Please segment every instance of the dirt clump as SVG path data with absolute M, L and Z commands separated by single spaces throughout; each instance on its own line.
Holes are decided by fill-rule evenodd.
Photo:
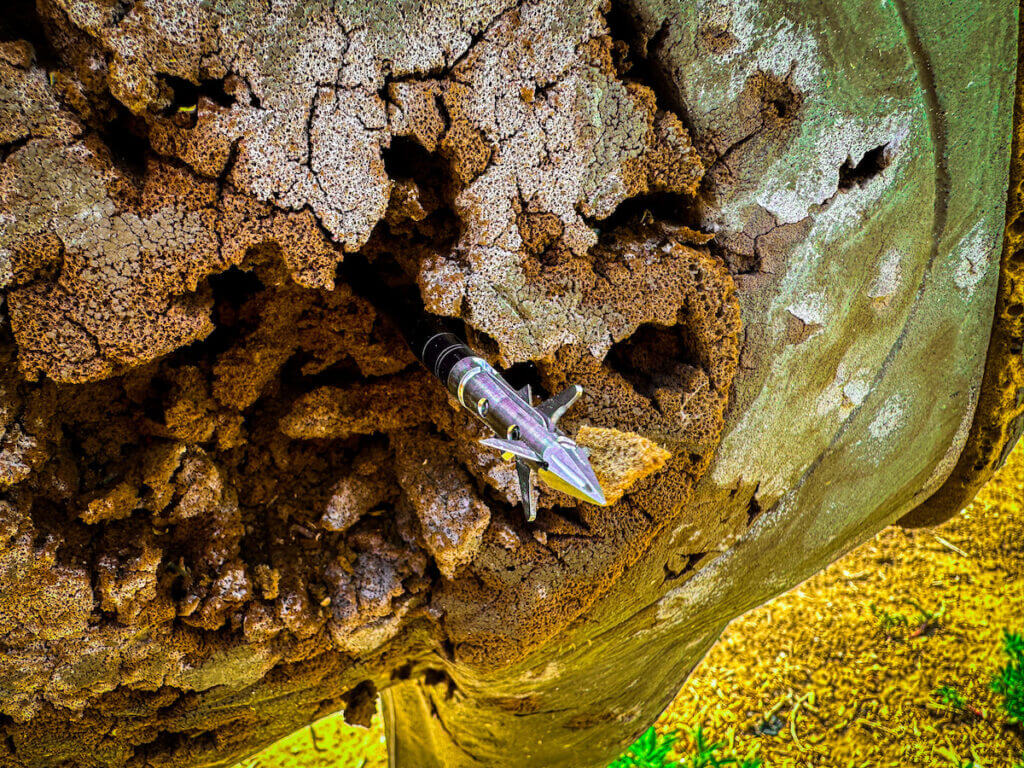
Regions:
M 401 38 L 372 44 L 362 21 L 310 5 L 297 20 L 272 9 L 248 10 L 243 23 L 215 24 L 212 15 L 151 4 L 111 6 L 86 0 L 49 0 L 38 6 L 44 39 L 0 42 L 0 211 L 0 643 L 0 763 L 176 766 L 227 759 L 337 708 L 365 720 L 368 701 L 406 661 L 437 651 L 485 669 L 499 669 L 534 649 L 592 604 L 678 511 L 714 451 L 737 362 L 740 319 L 731 274 L 694 229 L 620 211 L 629 201 L 657 192 L 680 202 L 696 192 L 704 167 L 679 116 L 660 106 L 651 88 L 623 76 L 621 57 L 598 3 L 565 10 L 547 2 L 502 10 L 430 11 L 415 19 L 392 19 Z M 656 481 L 640 471 L 611 511 L 543 490 L 536 527 L 523 522 L 512 466 L 475 442 L 485 434 L 417 364 L 388 317 L 396 308 L 376 305 L 349 278 L 362 269 L 384 275 L 429 311 L 463 322 L 468 338 L 496 364 L 532 363 L 538 392 L 581 382 L 587 391 L 564 425 L 631 430 L 673 452 Z
M 671 457 L 670 453 L 646 438 L 635 433 L 625 433 L 618 430 L 583 426 L 577 436 L 577 443 L 590 451 L 590 460 L 608 502 L 612 504 L 619 500 L 624 493 L 638 481 L 660 470 Z

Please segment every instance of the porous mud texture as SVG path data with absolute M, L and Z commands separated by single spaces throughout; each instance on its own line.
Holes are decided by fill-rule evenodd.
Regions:
M 629 44 L 610 33 L 604 7 L 593 3 L 449 3 L 403 17 L 390 5 L 184 5 L 160 1 L 45 0 L 16 4 L 0 31 L 0 649 L 0 764 L 178 766 L 232 759 L 339 707 L 360 722 L 381 686 L 415 673 L 415 660 L 430 651 L 491 671 L 518 660 L 581 615 L 682 509 L 717 444 L 739 353 L 739 310 L 729 269 L 686 218 L 705 168 L 678 113 L 659 98 Z M 563 425 L 632 430 L 672 452 L 663 472 L 633 485 L 612 509 L 600 509 L 542 490 L 537 524 L 523 522 L 513 468 L 474 441 L 485 434 L 416 363 L 387 316 L 406 309 L 372 303 L 357 287 L 375 275 L 416 295 L 426 311 L 463 321 L 470 343 L 545 394 L 574 381 L 587 389 Z
M 904 531 L 892 526 L 799 586 L 733 621 L 655 723 L 660 732 L 679 734 L 672 759 L 685 760 L 695 753 L 691 729 L 700 724 L 708 741 L 732 738 L 736 756 L 754 755 L 778 768 L 806 768 L 809 754 L 817 753 L 823 764 L 871 765 L 880 768 L 932 768 L 950 751 L 995 766 L 1015 766 L 1024 747 L 1024 734 L 1005 720 L 1001 697 L 988 686 L 992 675 L 1006 659 L 1000 652 L 1003 630 L 1017 626 L 1024 604 L 1024 562 L 1019 555 L 1024 547 L 1024 443 L 1018 443 L 1005 463 L 970 506 L 938 531 Z M 332 717 L 274 744 L 237 768 L 387 768 L 382 718 L 375 718 L 370 731 L 355 729 Z M 937 692 L 942 685 L 957 687 L 973 711 L 943 704 Z M 760 645 L 765 634 L 773 634 L 786 656 L 764 653 Z M 922 626 L 921 609 L 942 616 Z
M 584 426 L 577 432 L 576 443 L 588 451 L 592 467 L 609 504 L 615 503 L 640 480 L 660 470 L 671 457 L 671 453 L 662 448 L 656 443 L 636 433 L 626 433 L 613 429 Z

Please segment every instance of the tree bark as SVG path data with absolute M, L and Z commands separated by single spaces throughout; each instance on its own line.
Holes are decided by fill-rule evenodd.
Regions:
M 18 4 L 0 30 L 0 733 L 0 762 L 14 766 L 224 766 L 331 711 L 365 723 L 381 691 L 393 766 L 603 766 L 655 718 L 729 620 L 800 581 L 921 504 L 946 483 L 973 489 L 1022 431 L 1020 226 L 1004 230 L 1018 41 L 1017 6 L 1009 0 L 826 0 L 821 3 L 451 1 L 413 10 L 396 3 L 46 0 Z M 639 481 L 609 509 L 542 491 L 536 524 L 523 522 L 513 469 L 475 442 L 485 433 L 417 365 L 387 315 L 357 288 L 371 273 L 427 312 L 463 323 L 470 343 L 518 382 L 549 392 L 579 382 L 586 394 L 562 423 L 637 432 L 673 454 L 663 471 Z M 943 514 L 964 496 L 943 491 L 930 504 Z M 1019 170 L 1013 171 L 1009 211 L 1020 210 Z

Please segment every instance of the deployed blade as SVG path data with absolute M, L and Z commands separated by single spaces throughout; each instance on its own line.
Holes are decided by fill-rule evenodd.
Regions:
M 525 403 L 532 406 L 532 390 L 531 385 L 528 383 L 518 390 L 519 396 L 523 399 Z
M 549 418 L 553 425 L 557 425 L 558 421 L 568 408 L 571 407 L 583 392 L 583 388 L 578 385 L 572 385 L 556 395 L 549 398 L 538 405 L 536 409 Z
M 509 454 L 534 461 L 541 461 L 541 458 L 524 443 L 517 441 L 512 441 L 495 437 L 484 438 L 479 441 L 481 444 L 500 451 L 504 454 Z
M 534 492 L 532 478 L 532 471 L 526 463 L 520 460 L 516 460 L 516 468 L 519 484 L 522 503 L 526 514 L 527 521 L 534 521 L 536 517 L 536 506 L 534 500 Z

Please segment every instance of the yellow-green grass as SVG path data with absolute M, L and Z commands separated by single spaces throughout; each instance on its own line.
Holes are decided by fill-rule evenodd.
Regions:
M 388 765 L 382 725 L 379 714 L 374 716 L 372 728 L 367 729 L 347 725 L 340 715 L 329 716 L 275 743 L 256 755 L 240 763 L 236 768 L 383 768 Z
M 1007 464 L 966 508 L 941 528 L 907 531 L 891 527 L 795 589 L 734 621 L 657 723 L 658 730 L 685 729 L 701 722 L 713 737 L 734 741 L 737 753 L 762 757 L 765 768 L 808 766 L 954 766 L 974 759 L 979 767 L 1010 768 L 1024 749 L 1020 730 L 1009 729 L 989 681 L 1002 661 L 1002 629 L 1024 629 L 1024 444 L 1017 445 Z M 960 712 L 943 703 L 935 689 L 955 686 L 966 704 Z M 929 623 L 921 612 L 942 615 Z M 683 755 L 688 744 L 685 738 L 678 747 Z

